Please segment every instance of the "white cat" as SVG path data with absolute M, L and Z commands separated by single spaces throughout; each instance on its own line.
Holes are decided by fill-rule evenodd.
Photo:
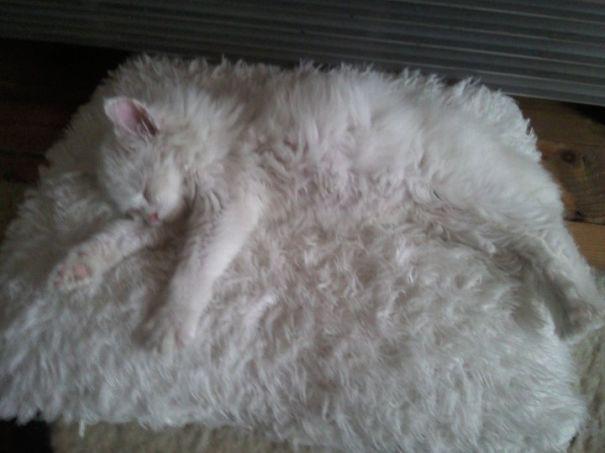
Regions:
M 260 217 L 262 208 L 259 184 L 253 181 L 254 168 L 246 168 L 246 158 L 239 155 L 234 144 L 238 138 L 237 123 L 238 110 L 231 103 L 214 105 L 199 92 L 192 101 L 203 114 L 202 122 L 191 124 L 196 115 L 189 111 L 189 117 L 159 107 L 156 112 L 138 100 L 125 97 L 115 97 L 104 100 L 104 110 L 113 127 L 101 149 L 98 170 L 98 180 L 104 192 L 123 216 L 106 225 L 96 234 L 72 250 L 53 272 L 52 281 L 55 287 L 68 291 L 87 284 L 131 254 L 165 240 L 173 222 L 185 222 L 179 262 L 159 306 L 143 328 L 144 341 L 150 346 L 165 352 L 185 345 L 194 337 L 199 316 L 212 294 L 212 286 L 244 244 Z
M 331 196 L 345 200 L 357 190 L 356 184 L 391 184 L 409 193 L 409 212 L 423 222 L 443 229 L 445 239 L 460 241 L 485 250 L 497 265 L 507 265 L 513 255 L 525 272 L 542 281 L 545 291 L 552 292 L 553 308 L 560 333 L 578 333 L 594 320 L 596 308 L 601 302 L 589 269 L 562 223 L 562 206 L 552 180 L 539 164 L 532 144 L 512 142 L 495 118 L 479 118 L 471 107 L 466 111 L 454 94 L 440 102 L 429 102 L 399 79 L 374 73 L 343 69 L 327 73 L 305 68 L 297 72 L 268 75 L 266 87 L 258 87 L 255 98 L 212 97 L 202 89 L 170 88 L 172 94 L 155 103 L 122 96 L 106 98 L 103 107 L 112 127 L 99 153 L 98 181 L 123 216 L 102 228 L 98 233 L 70 252 L 51 275 L 55 287 L 68 290 L 87 284 L 130 254 L 164 239 L 173 222 L 185 222 L 180 259 L 158 309 L 143 328 L 147 344 L 166 352 L 185 345 L 194 338 L 199 317 L 212 296 L 212 286 L 242 248 L 269 205 L 269 189 L 278 191 L 280 183 L 307 181 L 303 192 L 325 204 Z M 468 123 L 482 123 L 482 127 L 467 128 Z M 246 109 L 254 111 L 254 115 L 241 113 Z M 308 190 L 315 183 L 315 195 Z

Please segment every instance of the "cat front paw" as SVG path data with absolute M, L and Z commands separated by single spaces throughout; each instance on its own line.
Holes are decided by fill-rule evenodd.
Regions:
M 56 289 L 63 291 L 69 291 L 89 284 L 95 278 L 103 272 L 105 266 L 94 247 L 86 246 L 74 248 L 53 270 L 50 276 L 50 283 Z
M 171 354 L 185 347 L 191 343 L 196 335 L 199 314 L 191 310 L 170 306 L 169 304 L 162 307 L 158 310 L 139 328 L 138 335 L 140 341 L 144 347 L 154 352 L 162 354 Z

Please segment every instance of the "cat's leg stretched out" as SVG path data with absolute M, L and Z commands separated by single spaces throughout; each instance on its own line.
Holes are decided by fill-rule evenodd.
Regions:
M 563 221 L 563 208 L 558 189 L 548 172 L 531 157 L 520 153 L 491 137 L 464 124 L 462 119 L 451 119 L 447 127 L 432 135 L 426 144 L 426 167 L 430 172 L 430 183 L 440 202 L 455 208 L 443 215 L 440 221 L 446 225 L 453 222 L 457 224 L 454 228 L 462 231 L 477 228 L 489 247 L 493 247 L 492 252 L 514 253 L 525 262 L 524 271 L 536 273 L 537 280 L 544 284 L 550 297 L 549 303 L 558 332 L 566 337 L 581 334 L 600 323 L 599 315 L 605 308 L 605 303 L 596 286 L 590 267 L 579 252 Z
M 111 221 L 91 237 L 85 241 L 72 248 L 65 257 L 55 267 L 50 275 L 50 283 L 54 288 L 67 291 L 89 284 L 93 280 L 99 278 L 108 270 L 130 255 L 146 247 L 159 243 L 166 238 L 167 230 L 163 224 L 155 227 L 150 226 L 140 219 L 130 219 L 120 218 Z
M 212 194 L 200 197 L 194 202 L 188 222 L 186 235 L 181 254 L 174 273 L 160 302 L 142 328 L 140 333 L 143 341 L 149 348 L 164 353 L 168 353 L 189 343 L 195 336 L 199 319 L 211 298 L 213 285 L 241 250 L 260 219 L 263 208 L 261 198 L 257 192 L 251 191 L 224 202 Z

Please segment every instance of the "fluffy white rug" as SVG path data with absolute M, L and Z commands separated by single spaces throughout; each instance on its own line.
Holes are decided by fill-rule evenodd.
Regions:
M 540 192 L 523 190 L 533 182 L 519 180 L 525 166 L 538 168 L 534 139 L 511 99 L 465 82 L 447 89 L 435 80 L 405 73 L 396 82 L 435 142 L 448 149 L 451 143 L 464 144 L 453 162 L 448 154 L 427 154 L 429 173 L 404 173 L 411 168 L 401 166 L 405 181 L 356 179 L 357 191 L 343 204 L 322 205 L 313 190 L 329 190 L 330 180 L 283 185 L 284 201 L 260 227 L 217 284 L 212 302 L 202 316 L 194 344 L 174 355 L 153 355 L 136 342 L 132 334 L 148 313 L 150 299 L 162 288 L 175 259 L 172 245 L 140 252 L 109 272 L 103 282 L 65 295 L 48 290 L 48 272 L 68 249 L 116 213 L 100 194 L 90 167 L 105 127 L 100 100 L 130 85 L 143 94 L 184 75 L 207 89 L 271 89 L 273 81 L 293 74 L 260 66 L 187 64 L 176 61 L 144 59 L 127 65 L 77 115 L 65 139 L 48 153 L 53 166 L 21 206 L 17 219 L 10 225 L 0 256 L 1 338 L 0 361 L 0 416 L 29 420 L 39 412 L 44 419 L 86 423 L 135 421 L 157 428 L 198 422 L 209 427 L 235 426 L 292 443 L 357 451 L 564 451 L 586 417 L 586 406 L 576 387 L 577 372 L 568 347 L 556 333 L 542 302 L 562 295 L 546 292 L 539 267 L 503 237 L 497 238 L 471 200 L 484 201 L 490 192 L 520 196 L 494 207 L 492 214 L 507 217 L 533 205 L 522 198 L 545 203 L 558 198 L 557 188 L 546 176 Z M 487 153 L 495 142 L 520 151 L 508 164 Z M 447 186 L 449 165 L 463 177 L 465 184 Z M 401 127 L 402 141 L 414 145 L 414 129 Z M 419 194 L 417 188 L 433 185 L 447 191 Z M 543 262 L 546 275 L 558 275 L 551 262 Z M 324 77 L 306 67 L 295 73 Z M 344 82 L 357 73 L 341 68 Z M 330 128 L 330 114 L 317 126 Z M 465 193 L 468 203 L 455 204 Z M 473 140 L 460 142 L 459 136 L 472 136 Z M 397 127 L 382 132 L 397 134 Z
M 272 442 L 260 433 L 249 432 L 234 428 L 225 428 L 211 429 L 197 424 L 179 428 L 170 428 L 154 432 L 135 423 L 117 424 L 100 423 L 92 426 L 83 426 L 58 422 L 53 425 L 51 437 L 53 449 L 57 453 L 71 453 L 82 452 L 111 453 L 117 451 L 177 453 L 187 451 L 194 451 L 202 453 L 229 453 L 252 452 L 290 453 L 296 450 L 284 443 Z M 571 348 L 580 378 L 580 392 L 588 403 L 588 417 L 568 449 L 568 453 L 601 453 L 605 448 L 605 369 L 605 329 L 601 328 Z M 601 287 L 605 291 L 605 275 L 601 275 Z M 297 450 L 300 451 L 320 451 L 318 448 Z

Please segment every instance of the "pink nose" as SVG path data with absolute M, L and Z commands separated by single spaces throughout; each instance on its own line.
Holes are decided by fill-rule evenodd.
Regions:
M 153 223 L 152 224 L 160 222 L 159 221 L 159 214 L 156 212 L 154 212 L 148 215 L 148 219 L 149 223 Z

